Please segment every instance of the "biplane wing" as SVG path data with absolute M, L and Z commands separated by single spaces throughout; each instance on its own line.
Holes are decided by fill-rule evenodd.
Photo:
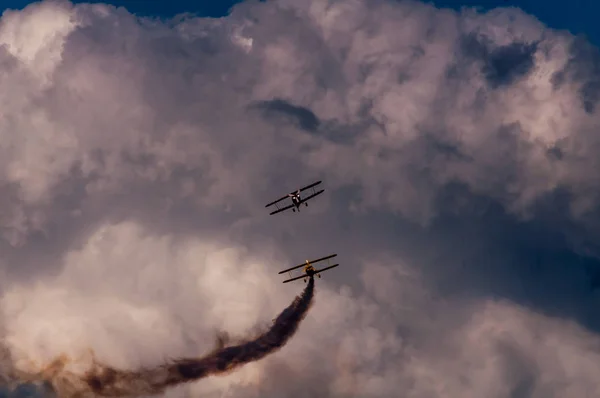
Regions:
M 265 207 L 269 207 L 275 204 L 280 202 L 285 199 L 289 197 L 289 195 L 293 195 L 299 192 L 301 192 L 314 187 L 322 183 L 322 181 L 318 181 L 314 183 L 304 187 L 298 190 L 294 191 L 287 195 L 283 196 L 280 198 L 266 205 Z M 317 193 L 310 196 L 302 201 L 303 202 L 323 192 L 325 190 L 321 190 L 321 191 Z
M 312 264 L 325 260 L 332 258 L 337 256 L 337 254 L 333 254 L 331 255 L 314 260 L 309 260 L 309 263 Z M 304 263 L 293 267 L 279 272 L 279 274 L 282 274 L 298 268 L 300 268 L 306 265 L 306 263 Z
M 303 203 L 315 197 L 324 192 L 324 190 L 321 190 L 301 200 L 300 203 Z
M 300 279 L 304 278 L 309 277 L 309 275 L 305 273 L 303 275 L 286 280 L 281 283 L 286 283 Z M 316 275 L 322 272 L 336 267 L 339 266 L 339 263 L 327 267 L 320 270 L 314 271 L 316 272 L 312 275 Z
M 279 272 L 278 274 L 282 274 L 288 272 L 302 267 L 306 265 L 306 263 L 304 263 L 290 268 Z
M 269 214 L 269 215 L 273 215 L 289 209 L 295 206 L 292 204 L 287 206 L 274 211 Z
M 299 190 L 301 192 L 311 188 L 318 185 L 322 183 L 322 181 L 318 181 L 314 183 L 304 187 Z
M 307 277 L 307 275 L 306 274 L 293 278 L 283 281 L 282 283 L 286 283 L 300 279 Z
M 275 204 L 280 202 L 285 199 L 289 197 L 290 196 L 286 195 L 266 205 L 265 207 L 269 207 Z
M 315 274 L 316 275 L 322 272 L 336 267 L 339 266 L 339 262 L 338 264 L 335 264 L 324 268 L 320 270 L 315 271 L 314 275 Z

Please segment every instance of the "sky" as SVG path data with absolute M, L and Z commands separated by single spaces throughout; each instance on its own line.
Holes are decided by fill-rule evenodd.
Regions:
M 475 7 L 485 10 L 501 7 L 517 7 L 541 20 L 545 24 L 555 29 L 567 30 L 574 34 L 583 34 L 595 43 L 600 43 L 600 28 L 597 24 L 595 16 L 600 12 L 600 4 L 594 0 L 571 0 L 566 7 L 564 1 L 552 0 L 517 0 L 513 1 L 503 0 L 434 0 L 425 2 L 441 8 L 450 8 L 458 10 L 462 7 Z M 168 18 L 181 13 L 193 13 L 200 16 L 219 17 L 227 15 L 231 7 L 240 1 L 232 0 L 172 0 L 168 1 L 158 0 L 111 0 L 104 3 L 126 8 L 130 12 L 140 15 Z M 2 3 L 4 8 L 21 9 L 33 1 L 27 0 L 6 0 Z M 84 3 L 85 1 L 78 0 L 74 3 Z M 103 2 L 95 0 L 89 2 Z
M 405 397 L 580 397 L 600 394 L 600 262 L 600 181 L 598 177 L 600 59 L 596 45 L 563 29 L 572 23 L 550 16 L 537 18 L 517 8 L 459 11 L 417 1 L 279 0 L 241 3 L 222 19 L 191 17 L 170 21 L 141 18 L 109 5 L 46 1 L 3 14 L 0 20 L 0 236 L 0 378 L 19 389 L 6 396 L 27 396 L 32 381 L 47 381 L 51 387 L 30 392 L 36 396 L 90 396 L 78 377 L 91 366 L 91 357 L 117 369 L 159 367 L 168 358 L 202 355 L 212 349 L 218 331 L 242 338 L 269 324 L 304 288 L 303 282 L 282 284 L 278 270 L 335 252 L 341 265 L 316 281 L 314 306 L 284 349 L 226 376 L 213 377 L 167 390 L 164 397 L 396 397 L 400 390 Z M 326 191 L 300 212 L 270 216 L 264 204 L 319 179 Z M 48 367 L 66 356 L 66 368 Z

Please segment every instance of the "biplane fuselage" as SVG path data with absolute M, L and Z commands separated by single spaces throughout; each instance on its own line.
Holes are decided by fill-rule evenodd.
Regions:
M 301 195 L 298 193 L 294 193 L 296 194 L 290 194 L 290 196 L 292 200 L 293 205 L 295 206 L 292 210 L 294 213 L 296 210 L 300 211 L 301 204 L 303 203 L 302 200 Z M 307 208 L 308 205 L 307 201 L 306 203 L 305 201 L 304 204 Z
M 306 264 L 304 267 L 304 272 L 306 276 L 304 279 L 305 283 L 307 281 L 307 277 L 311 277 L 315 275 L 316 274 L 318 278 L 321 278 L 321 275 L 315 272 L 317 272 L 317 271 L 308 260 L 306 260 Z

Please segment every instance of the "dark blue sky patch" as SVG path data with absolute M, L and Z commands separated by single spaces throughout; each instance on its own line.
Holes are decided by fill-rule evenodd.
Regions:
M 45 389 L 41 387 L 36 384 L 30 383 L 25 383 L 17 386 L 14 390 L 10 390 L 6 388 L 0 388 L 0 398 L 32 398 L 37 397 L 44 396 Z
M 328 236 L 322 244 L 322 250 L 349 243 L 359 248 L 366 244 L 375 258 L 382 252 L 388 252 L 393 239 L 393 252 L 417 267 L 427 290 L 436 292 L 439 297 L 470 299 L 505 299 L 551 317 L 566 317 L 593 331 L 600 331 L 600 321 L 597 315 L 596 293 L 593 288 L 595 270 L 600 269 L 600 260 L 574 252 L 569 235 L 576 229 L 561 205 L 552 204 L 553 199 L 548 197 L 549 208 L 536 207 L 534 220 L 523 221 L 511 214 L 496 200 L 474 193 L 465 184 L 452 183 L 440 192 L 434 207 L 438 210 L 437 217 L 424 229 L 401 217 L 373 208 L 362 214 L 354 214 L 345 206 L 336 206 L 330 209 L 323 223 L 327 229 L 329 217 L 348 220 L 346 236 Z M 350 189 L 346 191 L 339 190 L 335 195 L 345 194 L 342 203 L 351 203 L 360 198 L 360 190 Z M 359 269 L 348 258 L 345 264 L 350 270 Z M 528 381 L 524 379 L 522 387 L 514 386 L 517 391 L 527 390 Z M 302 248 L 289 248 L 298 256 L 302 257 Z M 300 236 L 307 236 L 308 232 L 299 231 Z
M 421 136 L 423 140 L 427 141 L 428 145 L 437 155 L 442 156 L 446 158 L 451 159 L 458 161 L 468 162 L 472 162 L 475 160 L 470 156 L 463 153 L 458 145 L 449 141 L 444 141 L 437 136 L 436 135 L 424 133 Z
M 438 7 L 449 8 L 459 10 L 464 7 L 477 7 L 483 12 L 499 7 L 519 7 L 525 12 L 533 15 L 553 29 L 568 30 L 574 34 L 583 34 L 595 43 L 600 43 L 600 26 L 597 22 L 597 16 L 600 12 L 600 2 L 593 0 L 574 0 L 565 5 L 564 1 L 556 0 L 448 0 L 434 0 L 426 2 Z M 232 0 L 108 0 L 103 2 L 126 8 L 131 12 L 139 15 L 169 18 L 182 13 L 192 13 L 200 16 L 213 17 L 221 17 L 228 14 L 229 10 L 240 1 Z M 30 0 L 3 0 L 3 8 L 20 9 L 33 2 Z M 74 0 L 75 3 L 82 3 L 82 0 Z M 97 0 L 89 0 L 88 2 L 101 2 Z M 258 2 L 265 2 L 265 0 L 254 0 Z
M 163 19 L 168 19 L 180 14 L 189 13 L 205 17 L 212 17 L 217 18 L 228 14 L 230 9 L 240 1 L 234 0 L 107 0 L 103 1 L 99 0 L 72 0 L 74 4 L 83 3 L 104 3 L 126 8 L 130 12 L 142 16 L 157 17 Z M 28 0 L 4 0 L 2 4 L 4 8 L 21 9 L 34 1 Z
M 571 48 L 572 59 L 568 66 L 575 70 L 574 79 L 583 82 L 580 92 L 584 108 L 588 113 L 593 113 L 600 97 L 600 53 L 599 49 L 582 38 L 574 41 Z
M 274 99 L 253 103 L 247 108 L 250 110 L 255 109 L 260 111 L 266 120 L 277 123 L 279 122 L 290 123 L 298 127 L 302 130 L 313 135 L 334 143 L 344 145 L 350 145 L 369 128 L 374 127 L 383 131 L 385 127 L 374 119 L 369 112 L 371 107 L 366 101 L 358 112 L 360 119 L 357 123 L 351 124 L 345 124 L 335 120 L 322 120 L 317 117 L 313 111 L 307 108 L 295 105 L 281 99 Z
M 501 47 L 491 52 L 483 69 L 489 82 L 495 86 L 507 85 L 512 83 L 519 78 L 527 75 L 534 65 L 534 55 L 536 51 L 537 44 L 514 43 L 510 45 Z
M 505 46 L 496 47 L 486 38 L 472 33 L 464 36 L 461 40 L 461 49 L 463 53 L 468 59 L 482 62 L 482 71 L 491 87 L 495 88 L 506 85 L 510 85 L 523 76 L 527 75 L 534 65 L 534 55 L 537 49 L 537 43 L 515 43 Z
M 466 185 L 454 183 L 447 186 L 438 197 L 440 214 L 425 234 L 429 235 L 428 242 L 435 241 L 435 236 L 440 236 L 436 250 L 443 267 L 437 267 L 433 258 L 422 265 L 424 270 L 430 267 L 436 270 L 429 275 L 436 290 L 451 295 L 479 295 L 505 298 L 533 308 L 548 315 L 573 318 L 592 330 L 600 330 L 600 323 L 595 314 L 594 287 L 597 283 L 600 260 L 574 252 L 570 236 L 578 229 L 562 209 L 568 206 L 565 196 L 550 195 L 534 210 L 536 217 L 526 221 L 520 220 L 508 213 L 499 202 L 473 193 Z M 462 262 L 462 269 L 455 268 Z
M 304 107 L 293 105 L 286 101 L 281 99 L 274 99 L 255 104 L 254 107 L 262 110 L 265 117 L 269 118 L 282 116 L 293 121 L 297 125 L 304 130 L 312 132 L 316 131 L 320 124 L 320 121 L 314 113 L 309 109 Z
M 562 160 L 564 157 L 564 150 L 559 147 L 561 146 L 554 145 L 556 146 L 551 147 L 546 150 L 546 155 L 553 160 L 558 161 Z
M 521 9 L 526 13 L 532 15 L 551 28 L 561 30 L 567 30 L 576 35 L 584 35 L 592 42 L 597 44 L 600 43 L 600 25 L 597 21 L 597 17 L 600 13 L 600 1 L 592 0 L 574 0 L 567 3 L 561 0 L 431 0 L 426 2 L 439 7 L 450 8 L 458 10 L 464 7 L 472 8 L 477 7 L 482 13 L 498 7 L 516 7 Z
M 564 84 L 568 82 L 573 82 L 580 83 L 581 87 L 579 91 L 582 105 L 586 112 L 590 114 L 594 113 L 597 104 L 600 99 L 600 49 L 582 37 L 578 37 L 573 41 L 569 50 L 570 54 L 570 58 L 564 69 L 556 73 L 552 77 L 552 82 L 555 89 L 559 88 Z

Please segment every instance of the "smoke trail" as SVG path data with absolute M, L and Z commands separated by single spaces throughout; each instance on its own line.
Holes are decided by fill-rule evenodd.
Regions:
M 228 347 L 220 347 L 202 358 L 180 359 L 152 369 L 144 369 L 136 371 L 122 371 L 103 365 L 96 364 L 94 368 L 86 374 L 83 380 L 97 395 L 108 396 L 130 396 L 151 395 L 163 392 L 167 387 L 200 379 L 212 375 L 225 373 L 247 363 L 258 360 L 276 351 L 285 345 L 289 339 L 293 336 L 310 308 L 314 294 L 314 280 L 312 276 L 302 295 L 296 297 L 292 304 L 282 311 L 270 329 L 252 340 Z

